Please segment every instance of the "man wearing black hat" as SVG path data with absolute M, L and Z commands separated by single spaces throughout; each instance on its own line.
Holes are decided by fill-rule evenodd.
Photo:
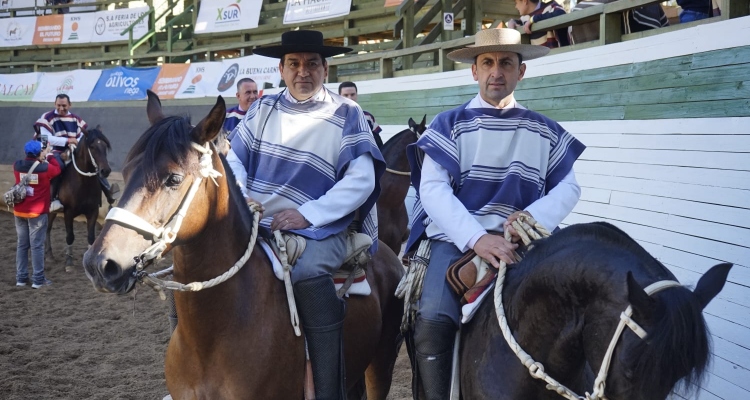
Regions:
M 235 129 L 227 159 L 245 196 L 263 204 L 265 212 L 260 224 L 267 228 L 289 232 L 307 238 L 307 243 L 291 274 L 298 311 L 305 331 L 317 399 L 346 399 L 341 329 L 345 314 L 345 302 L 337 296 L 332 275 L 344 262 L 347 236 L 350 226 L 373 238 L 372 253 L 377 249 L 377 218 L 374 205 L 380 191 L 379 180 L 386 167 L 360 106 L 323 87 L 328 71 L 327 57 L 345 53 L 352 49 L 324 45 L 321 32 L 300 30 L 283 33 L 281 45 L 255 49 L 256 54 L 280 59 L 279 70 L 288 88 L 278 94 L 267 95 L 252 104 L 245 119 Z

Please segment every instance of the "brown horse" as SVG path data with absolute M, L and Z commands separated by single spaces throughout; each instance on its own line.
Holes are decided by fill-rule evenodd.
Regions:
M 410 185 L 410 168 L 406 154 L 406 147 L 416 142 L 418 138 L 426 128 L 426 115 L 418 125 L 413 119 L 409 118 L 409 128 L 400 132 L 386 142 L 381 150 L 387 166 L 386 173 L 382 175 L 380 181 L 381 193 L 377 202 L 378 222 L 378 237 L 396 254 L 400 254 L 402 243 L 408 238 L 409 232 L 407 227 L 408 221 L 408 215 L 404 201 Z
M 64 217 L 66 232 L 66 271 L 73 269 L 72 246 L 74 239 L 73 221 L 76 216 L 83 215 L 87 218 L 87 238 L 89 246 L 94 243 L 95 235 L 95 230 L 101 203 L 102 191 L 99 181 L 99 175 L 105 178 L 109 176 L 111 169 L 107 157 L 108 150 L 112 150 L 110 143 L 98 127 L 83 132 L 84 136 L 79 142 L 72 156 L 72 162 L 67 166 L 62 174 L 59 193 L 59 199 L 64 207 Z M 50 213 L 46 241 L 46 254 L 54 260 L 50 235 L 57 213 Z
M 276 279 L 266 256 L 257 244 L 251 250 L 250 256 L 236 274 L 219 285 L 197 292 L 176 292 L 174 296 L 179 322 L 168 346 L 165 363 L 166 382 L 171 395 L 177 399 L 298 399 L 302 397 L 305 371 L 305 342 L 293 333 L 283 282 Z M 157 97 L 150 93 L 147 111 L 152 125 L 128 153 L 123 171 L 126 183 L 117 211 L 137 215 L 147 225 L 163 226 L 174 217 L 194 182 L 199 182 L 191 202 L 174 240 L 163 250 L 173 252 L 175 282 L 203 281 L 223 275 L 247 251 L 251 238 L 253 217 L 225 159 L 214 150 L 206 162 L 221 175 L 199 181 L 207 163 L 199 164 L 200 152 L 193 147 L 197 144 L 213 149 L 208 143 L 219 133 L 225 114 L 225 105 L 221 96 L 207 117 L 193 129 L 184 118 L 163 116 Z M 372 295 L 348 297 L 344 334 L 347 382 L 351 398 L 362 398 L 361 388 L 366 381 L 367 399 L 385 399 L 390 388 L 394 364 L 400 346 L 399 327 L 403 304 L 393 294 L 404 271 L 397 257 L 382 244 L 367 268 L 367 279 L 372 289 Z M 124 293 L 134 289 L 141 264 L 135 261 L 152 244 L 151 235 L 108 218 L 94 244 L 84 255 L 85 272 L 97 289 L 104 292 Z

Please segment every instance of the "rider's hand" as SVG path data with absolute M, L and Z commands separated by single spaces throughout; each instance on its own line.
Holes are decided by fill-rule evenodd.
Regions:
M 271 225 L 271 230 L 286 230 L 284 231 L 292 230 L 305 229 L 311 225 L 300 212 L 294 209 L 286 209 L 274 215 Z
M 67 140 L 67 144 L 72 144 L 77 145 L 78 141 L 76 138 L 68 138 Z
M 500 260 L 504 261 L 507 264 L 512 264 L 517 261 L 517 257 L 514 251 L 518 246 L 517 244 L 506 241 L 502 236 L 497 235 L 485 234 L 475 243 L 473 250 L 481 257 L 492 264 L 496 268 L 500 268 Z
M 523 27 L 526 34 L 530 34 L 532 33 L 531 28 L 532 23 L 533 22 L 529 21 L 525 23 Z
M 510 215 L 507 219 L 503 224 L 503 229 L 511 234 L 512 238 L 512 242 L 516 242 L 521 239 L 521 238 L 517 231 L 513 228 L 512 223 L 519 218 L 519 216 L 523 214 L 529 217 L 534 218 L 528 211 L 517 211 Z

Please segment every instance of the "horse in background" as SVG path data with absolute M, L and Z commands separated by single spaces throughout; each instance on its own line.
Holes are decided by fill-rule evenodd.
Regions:
M 378 238 L 398 255 L 401 251 L 402 243 L 407 240 L 409 234 L 408 225 L 408 214 L 406 209 L 405 200 L 410 184 L 410 168 L 406 153 L 406 147 L 416 142 L 426 128 L 426 114 L 420 123 L 416 123 L 412 118 L 408 119 L 409 128 L 398 133 L 384 144 L 381 152 L 387 165 L 386 171 L 380 178 L 381 193 L 377 202 L 378 222 Z
M 64 219 L 66 232 L 65 263 L 65 268 L 69 273 L 73 268 L 72 245 L 75 239 L 73 223 L 75 217 L 82 215 L 86 216 L 87 234 L 87 239 L 89 246 L 94 243 L 96 226 L 101 204 L 102 190 L 99 181 L 99 175 L 105 178 L 112 172 L 107 157 L 108 151 L 112 150 L 110 142 L 102 132 L 99 125 L 93 129 L 83 131 L 83 135 L 71 157 L 72 161 L 65 168 L 61 177 L 60 187 L 58 197 L 63 206 Z M 58 213 L 54 212 L 49 214 L 45 252 L 51 259 L 55 259 L 51 241 L 51 230 Z
M 219 132 L 225 116 L 225 104 L 220 96 L 208 115 L 194 129 L 184 118 L 163 116 L 157 96 L 150 92 L 147 109 L 151 126 L 139 139 L 126 157 L 123 173 L 126 182 L 117 211 L 140 218 L 145 227 L 151 224 L 162 226 L 176 216 L 188 192 L 194 194 L 174 239 L 164 250 L 173 252 L 175 282 L 205 281 L 224 274 L 244 253 L 249 257 L 235 275 L 215 287 L 195 292 L 177 291 L 174 295 L 179 321 L 168 346 L 165 363 L 166 382 L 170 393 L 177 399 L 211 398 L 232 399 L 246 398 L 283 399 L 302 398 L 305 372 L 305 341 L 295 335 L 291 325 L 284 284 L 274 276 L 269 260 L 258 243 L 248 249 L 252 237 L 253 216 L 224 157 L 210 143 Z M 399 259 L 382 244 L 366 269 L 372 292 L 369 296 L 352 296 L 347 299 L 347 313 L 344 325 L 344 349 L 350 398 L 363 398 L 357 391 L 366 382 L 367 398 L 384 400 L 390 388 L 393 370 L 400 345 L 399 332 L 403 303 L 393 295 L 404 271 Z M 135 262 L 152 244 L 151 236 L 109 218 L 83 260 L 86 274 L 100 292 L 125 293 L 135 288 L 137 272 L 143 265 Z M 212 149 L 207 162 L 218 174 L 211 174 L 215 180 L 205 179 L 191 192 L 191 187 L 206 167 L 198 162 L 202 154 L 196 147 Z
M 615 346 L 602 395 L 611 400 L 646 400 L 665 399 L 681 379 L 688 390 L 695 383 L 699 383 L 709 360 L 709 333 L 701 312 L 724 286 L 731 264 L 718 264 L 703 275 L 693 291 L 676 283 L 650 295 L 642 289 L 659 281 L 676 281 L 674 275 L 627 234 L 610 224 L 600 222 L 568 226 L 547 238 L 534 241 L 522 261 L 507 269 L 502 297 L 507 323 L 522 349 L 543 365 L 543 371 L 578 394 L 591 393 L 596 373 L 601 367 L 610 342 Z M 563 398 L 545 387 L 545 381 L 533 378 L 504 339 L 492 301 L 486 300 L 469 323 L 463 325 L 461 333 L 460 370 L 461 391 L 464 399 L 533 399 L 554 400 Z M 620 337 L 613 337 L 622 314 L 629 306 L 633 307 L 631 321 L 643 328 L 644 339 L 626 326 Z

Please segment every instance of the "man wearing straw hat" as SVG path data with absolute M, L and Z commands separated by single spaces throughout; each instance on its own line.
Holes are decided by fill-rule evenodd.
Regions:
M 266 210 L 261 225 L 272 230 L 288 231 L 307 238 L 306 248 L 297 261 L 291 276 L 301 322 L 305 331 L 312 368 L 316 399 L 346 399 L 341 335 L 346 303 L 337 296 L 332 275 L 344 261 L 348 231 L 357 214 L 359 218 L 356 229 L 373 237 L 372 253 L 377 249 L 377 218 L 374 205 L 380 191 L 378 182 L 386 167 L 361 108 L 351 101 L 325 88 L 323 84 L 328 72 L 327 57 L 345 53 L 352 49 L 324 45 L 322 32 L 300 30 L 282 33 L 281 45 L 255 49 L 256 54 L 280 59 L 279 69 L 288 89 L 278 94 L 264 96 L 252 104 L 244 120 L 235 129 L 227 159 L 246 197 L 260 202 Z
M 471 71 L 479 86 L 479 94 L 466 104 L 438 114 L 416 144 L 409 147 L 413 183 L 418 193 L 411 233 L 407 246 L 410 251 L 423 239 L 431 239 L 431 253 L 414 329 L 417 375 L 428 399 L 448 399 L 454 339 L 462 317 L 460 299 L 446 281 L 446 269 L 470 249 L 498 268 L 500 260 L 513 264 L 516 244 L 505 240 L 502 235 L 491 235 L 508 229 L 515 233 L 508 225 L 522 213 L 530 215 L 551 232 L 571 212 L 581 193 L 571 167 L 585 147 L 557 123 L 518 104 L 514 97 L 514 90 L 526 71 L 525 61 L 547 55 L 549 48 L 522 44 L 520 34 L 513 29 L 488 29 L 475 34 L 475 44 L 448 54 L 451 60 L 472 64 Z

